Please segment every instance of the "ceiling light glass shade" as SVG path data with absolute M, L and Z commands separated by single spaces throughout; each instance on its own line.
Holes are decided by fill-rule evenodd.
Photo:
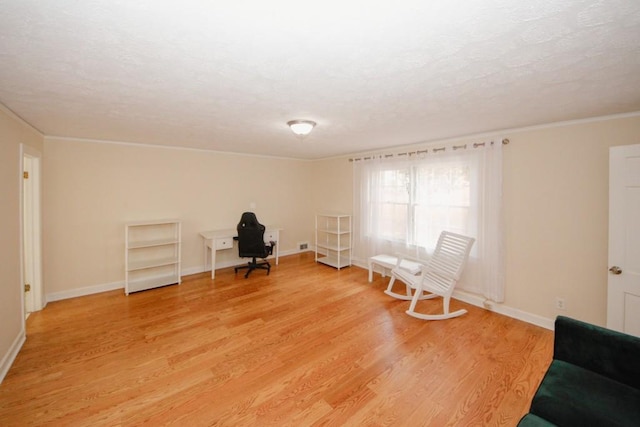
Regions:
M 295 134 L 300 136 L 304 136 L 309 134 L 316 124 L 315 122 L 308 120 L 292 120 L 287 123 Z

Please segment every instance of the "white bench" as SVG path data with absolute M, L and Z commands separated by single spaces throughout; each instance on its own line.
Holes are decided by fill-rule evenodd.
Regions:
M 381 254 L 369 258 L 368 265 L 369 274 L 368 277 L 368 281 L 372 283 L 373 277 L 374 265 L 382 266 L 382 277 L 386 277 L 386 271 L 395 268 L 398 262 L 398 258 L 390 255 Z M 416 274 L 421 271 L 422 264 L 405 259 L 403 259 L 399 267 L 413 274 Z

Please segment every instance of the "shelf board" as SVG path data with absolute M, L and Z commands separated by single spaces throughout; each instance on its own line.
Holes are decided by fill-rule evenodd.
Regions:
M 168 258 L 156 259 L 147 260 L 136 262 L 129 262 L 127 269 L 129 271 L 133 271 L 151 268 L 165 266 L 169 265 L 178 264 L 179 261 L 177 257 L 172 257 Z
M 337 229 L 328 229 L 318 228 L 317 231 L 319 232 L 323 232 L 333 234 L 348 234 L 351 232 L 348 230 L 342 230 L 338 231 Z
M 343 251 L 351 249 L 351 247 L 349 246 L 326 245 L 326 244 L 319 243 L 315 246 L 318 248 L 326 249 L 338 252 L 339 251 Z
M 147 226 L 160 225 L 179 224 L 181 220 L 175 219 L 163 219 L 163 220 L 141 221 L 134 221 L 126 223 L 126 226 L 130 227 Z
M 160 239 L 147 241 L 133 242 L 128 242 L 128 249 L 133 249 L 153 247 L 170 245 L 179 243 L 176 238 L 170 238 L 168 239 Z
M 317 213 L 316 216 L 318 216 L 330 218 L 347 218 L 351 216 L 350 214 L 341 213 L 337 212 L 333 213 L 334 212 L 325 212 L 321 213 Z
M 349 257 L 340 257 L 340 259 L 338 262 L 338 258 L 333 256 L 326 256 L 324 257 L 320 257 L 316 260 L 319 262 L 333 267 L 338 269 L 350 266 L 351 264 L 348 258 Z
M 176 274 L 170 274 L 168 275 L 156 276 L 148 278 L 130 281 L 128 283 L 125 290 L 127 294 L 140 291 L 159 287 L 174 284 L 180 284 L 181 280 L 180 276 Z

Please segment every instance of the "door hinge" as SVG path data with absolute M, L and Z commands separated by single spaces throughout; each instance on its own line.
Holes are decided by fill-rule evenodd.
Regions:
M 31 289 L 31 285 L 27 283 L 27 284 L 24 285 L 25 292 L 29 292 Z
M 28 179 L 29 177 L 29 173 L 28 171 L 24 171 L 23 173 L 23 177 L 24 179 Z

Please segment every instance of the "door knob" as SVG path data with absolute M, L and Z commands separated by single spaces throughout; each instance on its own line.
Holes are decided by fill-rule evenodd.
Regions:
M 612 274 L 618 275 L 622 273 L 622 269 L 620 267 L 616 266 L 612 266 L 609 270 Z

